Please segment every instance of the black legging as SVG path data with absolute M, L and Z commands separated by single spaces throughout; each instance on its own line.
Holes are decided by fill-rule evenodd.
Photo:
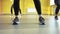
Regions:
M 56 16 L 58 14 L 60 7 L 60 5 L 57 5 L 55 12 Z
M 55 3 L 57 7 L 56 6 L 55 14 L 57 15 L 59 11 L 60 7 L 60 5 L 58 1 L 60 1 L 60 0 L 54 0 Z
M 37 11 L 38 15 L 41 15 L 41 7 L 40 0 L 33 0 L 35 5 L 35 7 Z
M 12 8 L 14 8 L 14 12 L 16 16 L 17 16 L 20 10 L 20 14 L 21 12 L 19 5 L 20 0 L 14 0 L 14 2 L 11 8 L 11 14 L 12 12 Z

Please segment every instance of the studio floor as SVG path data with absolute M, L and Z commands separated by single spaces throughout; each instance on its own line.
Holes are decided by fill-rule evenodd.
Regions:
M 14 18 L 14 16 L 8 15 L 0 15 L 0 34 L 60 34 L 60 16 L 58 16 L 59 20 L 55 20 L 54 17 L 55 16 L 47 15 L 43 15 L 43 16 L 45 19 L 45 25 L 39 25 L 40 21 L 39 23 L 38 17 L 39 19 L 38 15 L 25 15 L 19 16 L 19 21 L 21 22 L 17 25 L 12 25 L 13 22 L 12 21 Z

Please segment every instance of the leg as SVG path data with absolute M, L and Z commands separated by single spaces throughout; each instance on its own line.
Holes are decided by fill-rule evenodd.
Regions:
M 57 15 L 59 11 L 59 7 L 58 5 L 55 11 L 55 19 L 58 20 L 58 19 Z
M 44 26 L 44 21 L 45 21 L 43 17 L 40 15 L 42 14 L 41 11 L 41 5 L 39 0 L 34 0 L 35 7 L 39 16 L 39 20 L 42 26 L 43 24 Z
M 15 17 L 15 19 L 13 21 L 13 25 L 17 25 L 19 23 L 18 14 L 19 11 L 16 9 L 14 9 Z
M 56 17 L 59 11 L 59 8 L 58 5 L 55 11 L 55 12 Z
M 19 9 L 20 14 L 22 15 L 21 9 Z
M 39 0 L 34 0 L 35 7 L 37 11 L 38 15 L 41 15 L 41 5 Z
M 18 13 L 19 11 L 18 10 L 14 10 L 15 17 L 18 17 Z
M 20 14 L 22 14 L 21 11 L 21 9 L 18 10 L 20 10 Z
M 13 14 L 13 9 L 12 11 L 13 7 L 13 4 L 11 7 L 11 14 Z

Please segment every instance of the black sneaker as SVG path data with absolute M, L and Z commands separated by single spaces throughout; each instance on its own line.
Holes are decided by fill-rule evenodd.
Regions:
M 19 20 L 18 17 L 15 17 L 14 21 L 13 19 L 13 25 L 18 25 Z
M 45 19 L 43 17 L 39 17 L 40 25 L 45 25 Z
M 55 19 L 58 20 L 58 16 L 55 16 Z
M 45 23 L 40 23 L 40 25 L 45 25 Z
M 13 25 L 18 25 L 18 23 L 14 22 Z

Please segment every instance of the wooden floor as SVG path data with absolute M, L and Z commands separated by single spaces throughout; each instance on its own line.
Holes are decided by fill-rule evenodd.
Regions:
M 11 17 L 11 15 L 0 15 L 0 34 L 60 34 L 60 17 L 59 15 L 59 20 L 56 21 L 54 18 L 54 16 L 47 15 L 43 15 L 43 16 L 45 19 L 45 24 L 47 25 L 39 25 L 39 23 L 40 23 L 38 19 L 38 15 L 23 15 L 20 17 L 19 15 L 19 21 L 20 21 L 19 25 L 12 25 L 12 21 L 14 18 L 14 16 Z

